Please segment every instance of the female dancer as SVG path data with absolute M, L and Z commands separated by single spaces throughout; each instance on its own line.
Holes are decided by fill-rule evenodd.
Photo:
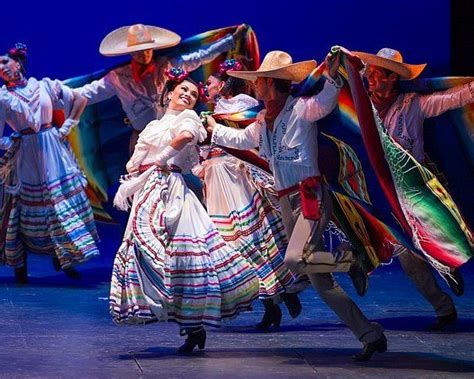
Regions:
M 128 199 L 134 197 L 125 237 L 115 259 L 111 288 L 110 305 L 114 320 L 119 323 L 132 323 L 160 320 L 175 321 L 180 327 L 182 335 L 188 335 L 185 343 L 178 349 L 178 353 L 191 353 L 196 345 L 201 349 L 205 347 L 206 337 L 204 325 L 219 327 L 223 318 L 233 317 L 240 311 L 249 309 L 251 303 L 258 295 L 258 280 L 253 270 L 243 256 L 225 243 L 194 193 L 185 184 L 182 174 L 189 172 L 193 166 L 198 163 L 197 142 L 206 138 L 206 132 L 197 114 L 193 110 L 198 100 L 198 87 L 183 70 L 174 68 L 169 71 L 170 78 L 165 87 L 161 102 L 168 101 L 167 111 L 161 119 L 150 123 L 140 135 L 134 152 L 127 166 L 129 174 L 125 177 L 114 201 L 115 205 L 121 209 L 126 209 Z
M 70 277 L 79 278 L 79 274 L 74 270 L 73 266 L 99 254 L 96 244 L 98 238 L 91 208 L 84 190 L 86 181 L 81 172 L 72 153 L 63 140 L 77 121 L 87 102 L 82 97 L 59 81 L 46 78 L 41 80 L 25 77 L 26 46 L 19 44 L 0 57 L 0 78 L 6 83 L 0 90 L 0 149 L 6 150 L 0 162 L 0 240 L 1 262 L 15 268 L 16 280 L 25 284 L 27 278 L 25 250 L 54 256 L 53 261 L 58 269 L 62 268 Z M 53 109 L 63 109 L 67 118 L 60 129 L 52 126 Z M 14 135 L 2 137 L 5 122 L 15 131 Z
M 294 278 L 284 264 L 284 251 L 287 241 L 282 221 L 279 212 L 275 207 L 278 201 L 273 190 L 273 181 L 271 175 L 249 163 L 235 157 L 222 148 L 212 144 L 203 163 L 203 175 L 206 191 L 206 207 L 211 218 L 226 242 L 236 249 L 240 250 L 254 268 L 260 280 L 260 296 L 265 308 L 265 314 L 261 322 L 257 324 L 257 329 L 268 331 L 272 325 L 278 328 L 282 315 L 280 308 L 274 301 L 279 294 L 287 305 L 291 316 L 296 317 L 301 311 L 301 305 L 296 293 L 287 293 Z M 243 66 L 238 60 L 230 59 L 221 64 L 219 71 L 210 75 L 206 82 L 208 103 L 214 104 L 214 117 L 229 126 L 239 126 L 234 122 L 228 120 L 240 113 L 249 112 L 259 106 L 258 101 L 248 95 L 250 89 L 246 81 L 226 75 L 228 70 L 240 70 Z

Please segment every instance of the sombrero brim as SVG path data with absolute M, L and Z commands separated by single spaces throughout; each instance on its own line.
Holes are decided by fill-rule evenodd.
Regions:
M 414 79 L 419 76 L 426 66 L 425 64 L 416 65 L 398 62 L 372 54 L 361 52 L 351 52 L 360 58 L 364 63 L 385 68 L 398 74 L 401 79 L 409 80 Z
M 251 81 L 255 81 L 259 77 L 268 77 L 287 80 L 298 83 L 305 79 L 317 65 L 317 62 L 314 60 L 305 61 L 291 64 L 281 67 L 274 69 L 267 70 L 245 71 L 228 71 L 227 75 L 242 79 Z
M 172 47 L 180 43 L 181 37 L 177 34 L 169 30 L 163 28 L 147 25 L 146 27 L 150 33 L 152 42 L 143 43 L 131 46 L 127 46 L 127 37 L 130 26 L 122 27 L 111 32 L 103 39 L 100 45 L 99 52 L 105 56 L 119 56 L 150 49 L 155 50 Z

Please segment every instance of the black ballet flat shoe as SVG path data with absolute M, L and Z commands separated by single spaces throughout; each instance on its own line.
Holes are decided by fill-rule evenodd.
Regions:
M 265 308 L 265 312 L 263 317 L 261 321 L 257 325 L 256 323 L 255 329 L 263 332 L 269 332 L 271 327 L 273 326 L 273 329 L 279 329 L 281 322 L 282 317 L 282 313 L 280 307 L 272 302 L 274 301 L 270 299 L 264 299 L 263 302 Z
M 428 327 L 427 330 L 430 331 L 441 331 L 450 326 L 453 326 L 457 321 L 457 312 L 455 311 L 452 313 L 444 316 L 440 316 L 436 318 L 436 322 Z
M 382 353 L 387 352 L 387 339 L 383 333 L 382 336 L 377 340 L 373 342 L 365 344 L 363 349 L 362 349 L 361 353 L 353 355 L 352 358 L 355 361 L 369 361 L 375 352 Z
M 297 293 L 282 293 L 281 297 L 285 304 L 287 308 L 290 315 L 293 319 L 299 316 L 302 310 L 302 306 L 298 296 Z
M 196 346 L 201 350 L 205 349 L 206 337 L 206 331 L 203 327 L 191 328 L 182 329 L 180 333 L 182 335 L 188 335 L 183 345 L 180 346 L 177 350 L 178 354 L 188 355 L 193 353 L 193 351 Z

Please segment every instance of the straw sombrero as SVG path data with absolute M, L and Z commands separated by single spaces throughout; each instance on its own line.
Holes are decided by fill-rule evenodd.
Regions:
M 108 34 L 101 42 L 99 50 L 102 55 L 107 56 L 117 56 L 150 49 L 154 50 L 167 48 L 179 44 L 181 37 L 177 34 L 169 30 L 163 28 L 140 24 L 134 24 L 136 25 L 122 27 L 115 30 Z
M 398 74 L 400 78 L 408 80 L 413 79 L 420 75 L 426 66 L 426 64 L 415 65 L 411 64 L 403 63 L 403 57 L 399 51 L 389 48 L 382 48 L 376 55 L 363 52 L 351 52 L 360 58 L 366 64 L 385 68 Z
M 311 60 L 294 63 L 291 56 L 287 53 L 283 51 L 270 51 L 265 57 L 259 68 L 255 71 L 229 71 L 226 73 L 230 76 L 247 80 L 255 81 L 259 77 L 268 77 L 280 79 L 290 80 L 298 83 L 305 79 L 317 65 L 316 60 Z

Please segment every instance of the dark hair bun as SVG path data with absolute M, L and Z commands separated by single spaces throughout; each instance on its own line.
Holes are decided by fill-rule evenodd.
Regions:
M 27 58 L 27 47 L 25 44 L 21 43 L 16 43 L 14 48 L 9 49 L 8 51 L 8 55 L 12 58 L 22 63 L 26 62 Z

